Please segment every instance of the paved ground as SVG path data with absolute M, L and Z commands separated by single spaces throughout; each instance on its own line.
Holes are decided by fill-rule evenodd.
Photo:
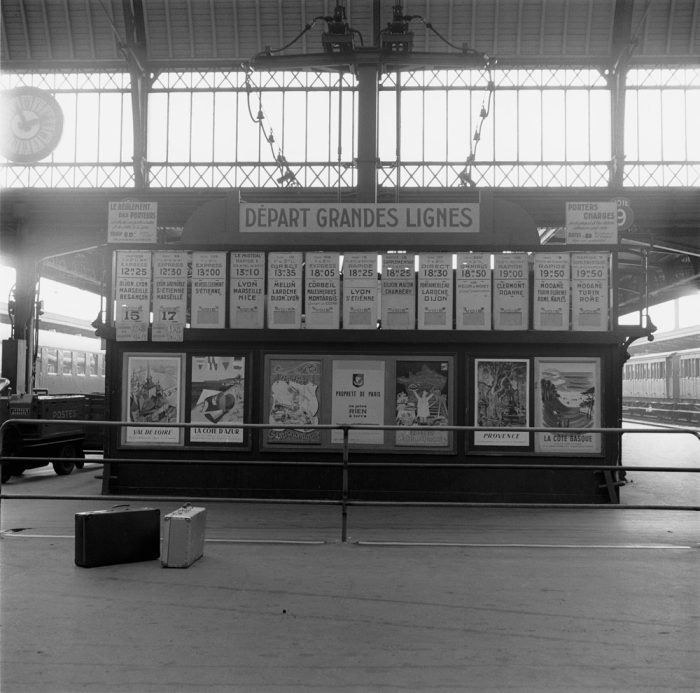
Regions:
M 347 543 L 340 543 L 340 510 L 337 506 L 209 503 L 206 556 L 186 570 L 161 568 L 158 561 L 85 569 L 74 566 L 73 513 L 114 504 L 104 501 L 3 500 L 0 548 L 1 622 L 0 692 L 4 693 L 211 692 L 538 691 L 700 691 L 700 516 L 694 511 L 565 509 L 350 507 Z M 99 493 L 100 466 L 88 464 L 84 470 L 59 479 L 50 469 L 33 471 L 3 488 L 7 493 Z M 671 491 L 664 490 L 665 477 L 639 472 L 623 490 L 623 501 L 679 504 L 698 503 L 697 486 L 670 479 Z M 655 462 L 670 449 L 668 440 L 654 442 L 645 436 L 642 457 Z M 163 513 L 176 509 L 178 503 L 157 503 Z M 689 463 L 699 466 L 698 453 L 690 446 Z

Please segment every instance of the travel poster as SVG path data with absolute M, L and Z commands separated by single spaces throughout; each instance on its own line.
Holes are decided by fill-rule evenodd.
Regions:
M 333 361 L 332 372 L 332 393 L 331 424 L 384 425 L 385 377 L 385 362 L 381 360 L 344 360 L 338 359 Z M 383 445 L 384 441 L 384 430 L 366 430 L 349 431 L 349 439 L 350 443 Z M 331 435 L 331 443 L 343 443 L 343 430 L 333 429 Z
M 193 356 L 191 362 L 190 423 L 199 423 L 203 425 L 190 428 L 189 442 L 224 443 L 242 443 L 244 438 L 243 429 L 236 426 L 244 421 L 245 403 L 245 358 L 241 356 Z
M 126 382 L 123 390 L 125 398 L 124 403 L 125 415 L 121 418 L 130 422 L 149 424 L 181 423 L 182 371 L 183 357 L 158 354 L 125 354 L 125 372 Z M 182 427 L 152 426 L 127 427 L 122 437 L 123 442 L 147 445 L 180 444 L 182 440 Z
M 509 446 L 529 446 L 529 433 L 521 431 L 510 431 L 506 429 L 528 426 L 529 416 L 529 361 L 525 359 L 475 359 L 475 426 L 492 427 L 500 430 L 474 432 L 474 445 Z
M 568 428 L 597 428 L 601 427 L 600 396 L 600 360 L 596 358 L 583 359 L 569 358 L 535 358 L 535 427 L 560 428 L 559 432 L 535 433 L 535 452 L 572 453 L 601 453 L 601 434 L 584 432 L 566 433 Z
M 396 364 L 396 397 L 395 404 L 396 410 L 395 425 L 406 426 L 407 430 L 396 430 L 396 445 L 420 447 L 424 446 L 437 447 L 446 447 L 449 443 L 449 431 L 433 431 L 432 427 L 449 425 L 448 393 L 449 371 L 449 363 L 445 361 L 399 360 Z
M 321 431 L 317 429 L 309 429 L 304 426 L 319 424 L 320 401 L 319 400 L 322 369 L 321 360 L 289 359 L 270 359 L 267 394 L 268 400 L 268 423 L 273 424 L 295 425 L 299 428 L 265 429 L 265 439 L 266 443 L 285 444 L 318 445 L 321 441 Z

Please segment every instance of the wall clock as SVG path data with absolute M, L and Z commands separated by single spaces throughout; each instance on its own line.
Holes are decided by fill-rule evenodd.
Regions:
M 0 106 L 0 153 L 11 161 L 18 163 L 32 163 L 42 160 L 52 152 L 60 140 L 63 127 L 63 114 L 59 104 L 49 92 L 33 87 L 19 87 L 1 93 Z

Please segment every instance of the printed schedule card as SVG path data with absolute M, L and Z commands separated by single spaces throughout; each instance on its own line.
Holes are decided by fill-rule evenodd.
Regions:
M 528 330 L 529 283 L 528 264 L 528 257 L 526 253 L 499 253 L 494 256 L 494 278 L 493 317 L 494 329 L 501 330 Z
M 492 284 L 489 253 L 458 253 L 457 258 L 456 289 L 456 330 L 490 330 L 492 319 Z
M 307 252 L 305 268 L 305 324 L 307 329 L 338 329 L 340 322 L 340 289 L 339 252 Z
M 451 330 L 453 326 L 453 286 L 452 253 L 421 253 L 419 257 L 418 286 L 418 328 L 424 330 Z
M 153 253 L 153 312 L 152 341 L 183 341 L 186 318 L 189 256 L 187 252 L 177 251 L 159 251 Z
M 192 275 L 191 324 L 193 328 L 223 328 L 225 324 L 226 280 L 226 252 L 194 252 L 192 259 Z
M 572 298 L 572 330 L 577 331 L 605 331 L 609 329 L 610 292 L 609 281 L 610 254 L 606 252 L 597 253 L 575 252 L 571 254 Z
M 150 318 L 151 283 L 151 251 L 129 250 L 115 252 L 114 286 L 116 341 L 147 341 Z
M 260 329 L 264 327 L 265 304 L 265 252 L 232 252 L 230 258 L 230 327 L 236 329 Z
M 343 329 L 377 329 L 378 303 L 377 256 L 375 252 L 369 253 L 354 252 L 345 254 L 343 265 Z
M 415 259 L 414 253 L 392 253 L 382 255 L 381 304 L 381 323 L 382 329 L 415 329 L 416 319 L 415 302 L 416 298 Z
M 535 330 L 569 330 L 570 294 L 570 259 L 568 253 L 535 253 L 533 271 L 533 325 Z
M 302 280 L 303 254 L 299 252 L 271 252 L 268 256 L 268 327 L 275 329 L 301 329 L 302 300 Z

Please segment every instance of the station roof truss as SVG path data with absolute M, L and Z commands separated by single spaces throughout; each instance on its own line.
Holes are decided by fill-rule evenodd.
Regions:
M 336 8 L 331 0 L 101 0 L 2 0 L 2 67 L 13 72 L 70 70 L 82 72 L 123 69 L 126 55 L 152 70 L 175 70 L 238 69 L 241 63 L 267 51 L 286 58 L 323 52 L 322 37 Z M 608 68 L 625 59 L 631 65 L 697 65 L 700 53 L 700 4 L 695 0 L 467 0 L 413 0 L 404 3 L 387 0 L 339 0 L 357 48 L 374 46 L 380 32 L 389 29 L 394 5 L 406 6 L 413 53 L 457 53 L 470 50 L 497 57 L 500 66 L 575 66 Z

